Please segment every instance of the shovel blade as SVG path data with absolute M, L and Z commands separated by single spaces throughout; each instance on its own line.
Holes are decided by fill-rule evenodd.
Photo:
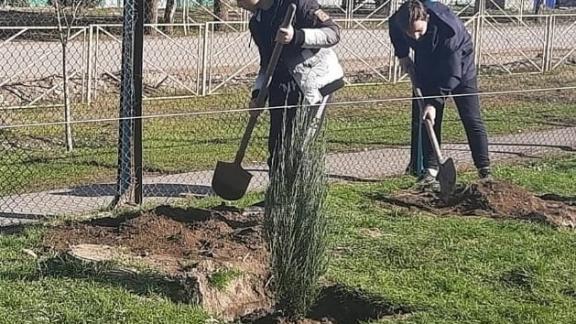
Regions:
M 217 195 L 226 200 L 238 200 L 244 196 L 249 186 L 252 176 L 249 172 L 245 170 L 238 164 L 226 162 L 218 161 L 214 173 L 212 180 L 212 188 Z
M 445 162 L 440 165 L 438 176 L 438 180 L 440 184 L 440 195 L 443 200 L 447 200 L 451 196 L 455 190 L 456 180 L 457 174 L 455 164 L 452 158 L 448 158 Z

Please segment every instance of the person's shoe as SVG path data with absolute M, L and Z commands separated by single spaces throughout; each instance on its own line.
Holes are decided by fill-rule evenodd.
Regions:
M 481 180 L 487 181 L 491 181 L 492 179 L 492 175 L 490 167 L 483 167 L 478 169 L 478 175 Z
M 424 175 L 420 178 L 418 179 L 416 183 L 416 187 L 420 190 L 425 191 L 430 191 L 439 192 L 440 190 L 440 184 L 438 180 L 437 179 L 437 170 L 434 170 L 428 169 Z

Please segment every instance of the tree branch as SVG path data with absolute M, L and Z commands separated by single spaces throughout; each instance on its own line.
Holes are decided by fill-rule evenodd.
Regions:
M 64 26 L 62 22 L 62 15 L 64 14 L 65 17 L 65 12 L 63 12 L 63 10 L 60 4 L 60 0 L 53 0 L 53 6 L 54 6 L 57 17 L 58 29 L 60 40 L 63 45 L 65 45 L 68 39 L 64 34 L 64 29 L 63 31 Z

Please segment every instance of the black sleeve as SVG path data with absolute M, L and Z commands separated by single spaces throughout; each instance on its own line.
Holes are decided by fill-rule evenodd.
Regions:
M 451 91 L 458 86 L 462 78 L 462 72 L 463 52 L 459 44 L 458 35 L 446 40 L 444 48 L 445 57 L 442 61 L 443 68 L 439 71 L 441 71 L 439 87 L 444 91 Z
M 434 70 L 438 72 L 436 75 L 430 76 L 435 80 L 433 88 L 432 86 L 425 90 L 427 96 L 437 96 L 438 98 L 426 99 L 427 103 L 431 104 L 437 107 L 444 104 L 444 97 L 450 94 L 462 81 L 462 69 L 463 55 L 464 55 L 461 44 L 465 40 L 464 35 L 456 33 L 444 39 L 440 48 L 438 49 L 439 53 L 438 68 Z
M 430 98 L 425 98 L 424 101 L 426 105 L 431 105 L 438 109 L 439 109 L 444 106 L 445 102 L 445 98 L 449 93 L 437 87 L 433 87 L 423 86 L 421 89 L 422 93 L 424 97 L 432 97 Z

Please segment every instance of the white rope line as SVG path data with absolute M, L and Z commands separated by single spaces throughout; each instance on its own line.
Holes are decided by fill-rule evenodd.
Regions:
M 0 125 L 0 130 L 9 129 L 31 127 L 35 127 L 56 126 L 70 124 L 79 124 L 113 122 L 124 120 L 134 120 L 139 118 L 144 120 L 149 119 L 199 116 L 225 114 L 240 112 L 244 112 L 262 110 L 260 111 L 279 109 L 293 108 L 302 107 L 299 105 L 285 106 L 258 108 L 242 108 L 234 109 L 214 108 L 219 110 L 202 111 L 179 113 L 147 115 L 139 117 L 124 117 L 110 118 L 92 119 L 71 121 L 67 123 L 62 121 L 58 122 L 51 122 L 27 124 Z M 531 93 L 549 91 L 576 90 L 576 86 L 570 86 L 568 87 L 540 88 L 534 89 L 513 90 L 505 91 L 481 92 L 466 94 L 452 94 L 444 97 L 460 97 L 476 95 L 481 96 L 489 96 L 509 94 L 516 94 Z M 410 101 L 414 99 L 413 97 L 402 97 L 398 98 L 378 99 L 337 102 L 329 103 L 330 107 L 364 104 Z M 425 99 L 442 98 L 445 96 L 426 96 L 420 98 Z M 374 109 L 385 108 L 383 107 L 372 107 Z

